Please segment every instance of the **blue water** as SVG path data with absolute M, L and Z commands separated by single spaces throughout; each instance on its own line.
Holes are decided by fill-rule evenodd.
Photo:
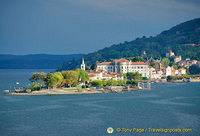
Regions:
M 32 73 L 37 72 L 44 72 L 46 73 L 51 72 L 56 70 L 50 69 L 0 69 L 0 91 L 5 90 L 12 90 L 16 88 L 16 89 L 21 88 L 26 86 L 31 83 L 30 82 L 28 79 L 31 77 Z M 16 84 L 16 82 L 19 82 L 19 84 Z
M 183 136 L 200 136 L 200 83 L 171 83 L 161 84 L 153 83 L 151 91 L 144 90 L 142 91 L 137 91 L 105 94 L 63 95 L 32 96 L 13 96 L 2 94 L 0 96 L 0 135 L 3 136 L 109 136 L 107 135 L 116 136 L 128 135 L 159 136 L 163 135 L 170 136 L 168 135 Z M 157 133 L 149 132 L 139 133 L 117 132 L 116 128 L 130 128 L 128 129 L 137 128 L 144 129 L 148 128 L 179 129 L 192 129 L 192 132 L 172 133 Z M 107 134 L 106 129 L 111 126 L 114 130 L 114 134 Z

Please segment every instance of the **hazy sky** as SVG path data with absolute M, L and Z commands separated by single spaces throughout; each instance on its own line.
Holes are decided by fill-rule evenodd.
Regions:
M 33 54 L 37 53 L 60 54 L 87 53 L 95 51 L 111 45 L 126 41 L 134 40 L 137 37 L 147 36 L 159 34 L 161 31 L 166 30 L 179 23 L 200 17 L 200 0 L 0 0 L 0 54 Z

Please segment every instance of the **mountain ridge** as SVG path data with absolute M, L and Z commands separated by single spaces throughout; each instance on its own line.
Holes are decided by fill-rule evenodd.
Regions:
M 78 54 L 60 55 L 42 54 L 34 54 L 20 55 L 4 54 L 0 54 L 0 69 L 56 69 L 58 66 L 67 61 L 80 59 L 84 54 Z

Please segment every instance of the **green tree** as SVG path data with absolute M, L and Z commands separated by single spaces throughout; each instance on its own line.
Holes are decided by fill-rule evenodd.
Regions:
M 177 70 L 178 70 L 178 65 L 173 65 L 173 68 Z
M 83 83 L 88 80 L 89 80 L 89 76 L 87 72 L 81 69 L 77 69 L 76 71 L 78 74 L 78 81 L 82 83 Z
M 133 57 L 132 60 L 134 62 L 144 62 L 144 61 L 143 57 L 137 56 L 135 57 Z
M 54 73 L 49 73 L 47 76 L 46 82 L 48 87 L 55 88 L 59 85 L 61 85 L 62 81 L 63 81 L 63 77 L 61 73 L 62 72 L 56 72 Z
M 97 66 L 95 62 L 94 64 L 91 65 L 90 69 L 95 70 Z
M 40 87 L 40 90 L 43 83 L 45 83 L 47 76 L 47 74 L 43 72 L 38 72 L 40 73 L 32 73 L 32 77 L 29 79 L 32 83 L 33 82 L 37 83 Z
M 169 66 L 171 67 L 175 65 L 174 61 L 170 61 Z
M 167 58 L 163 58 L 161 61 L 162 67 L 166 67 L 169 66 L 170 62 L 171 61 Z
M 68 85 L 66 86 L 73 86 L 71 85 L 76 86 L 78 82 L 78 78 L 79 74 L 75 71 L 63 71 L 60 73 L 62 73 L 64 80 L 63 78 L 62 85 L 64 86 Z
M 154 68 L 157 69 L 159 69 L 160 66 L 158 62 L 154 62 L 150 65 Z
M 197 66 L 197 65 L 193 65 L 189 67 L 189 73 L 193 75 L 196 74 L 200 74 L 200 67 Z
M 102 81 L 98 80 L 95 80 L 91 82 L 91 85 L 94 87 L 102 87 L 103 85 Z
M 134 85 L 138 85 L 138 81 L 128 80 L 127 80 L 126 84 L 130 84 L 136 86 Z
M 130 80 L 134 80 L 138 81 L 142 79 L 142 75 L 140 73 L 136 72 L 129 72 L 125 75 L 127 75 L 127 79 Z
M 116 80 L 110 79 L 106 81 L 106 85 L 110 86 L 114 86 L 118 85 L 118 82 Z
M 36 91 L 40 90 L 40 85 L 37 83 L 33 83 L 32 86 L 31 91 Z
M 119 83 L 117 84 L 118 86 L 122 86 L 126 84 L 126 80 L 118 80 L 117 82 Z

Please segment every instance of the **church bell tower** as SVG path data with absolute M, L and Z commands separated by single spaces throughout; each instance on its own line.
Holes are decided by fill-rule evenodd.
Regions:
M 82 62 L 81 67 L 82 70 L 85 70 L 84 58 L 82 58 Z

